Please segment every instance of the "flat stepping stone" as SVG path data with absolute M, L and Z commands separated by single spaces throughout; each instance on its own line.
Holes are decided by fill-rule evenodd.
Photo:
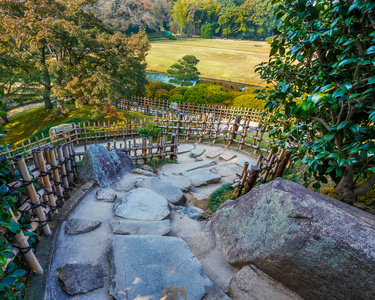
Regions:
M 198 259 L 202 259 L 203 258 L 214 250 L 216 246 L 215 233 L 211 231 L 201 231 L 203 232 L 194 233 L 190 235 L 182 237 L 185 241 L 189 247 Z
M 96 192 L 97 200 L 101 201 L 110 202 L 114 202 L 117 197 L 117 195 L 112 189 L 108 188 L 101 188 Z
M 140 174 L 132 173 L 128 173 L 124 175 L 119 182 L 111 186 L 115 191 L 117 191 L 124 192 L 122 191 L 128 192 L 134 189 L 135 187 L 135 182 L 140 178 L 145 178 L 145 176 L 141 176 Z
M 247 265 L 240 270 L 232 279 L 230 282 L 228 290 L 228 294 L 231 298 L 241 300 L 257 299 L 278 300 L 303 300 L 300 296 L 288 289 L 279 282 L 261 271 L 254 266 Z
M 170 220 L 156 221 L 144 221 L 126 220 L 121 221 L 113 221 L 109 223 L 113 234 L 126 235 L 158 235 L 163 236 L 169 234 L 171 230 Z
M 120 202 L 115 207 L 115 215 L 122 218 L 127 219 L 137 220 L 152 221 L 160 221 L 170 216 L 170 210 L 168 202 L 165 198 L 150 190 L 142 188 L 138 188 L 129 192 L 123 196 Z
M 115 300 L 130 299 L 145 299 L 149 300 L 170 299 L 179 299 L 194 300 L 201 299 L 207 294 L 206 289 L 213 290 L 214 288 L 212 283 L 205 274 L 201 264 L 191 251 L 187 245 L 181 238 L 173 237 L 149 236 L 114 236 L 109 255 L 111 268 L 109 293 Z
M 168 182 L 174 184 L 180 188 L 183 192 L 187 192 L 189 191 L 191 187 L 191 183 L 189 179 L 183 176 L 177 176 L 167 172 L 160 172 L 158 176 L 159 179 L 164 182 Z
M 219 156 L 219 159 L 222 160 L 228 161 L 236 157 L 237 155 L 234 153 L 230 151 L 227 151 L 225 152 Z
M 191 150 L 189 156 L 193 158 L 196 158 L 202 155 L 205 151 L 205 149 L 201 147 L 197 147 L 197 148 Z
M 194 146 L 192 145 L 187 144 L 183 144 L 183 145 L 178 146 L 177 154 L 181 154 L 189 152 L 193 149 L 194 149 Z
M 206 152 L 205 157 L 211 159 L 215 158 L 220 155 L 224 153 L 224 151 L 222 150 L 210 150 Z
M 103 267 L 98 263 L 91 264 L 65 264 L 61 269 L 58 278 L 60 280 L 63 289 L 67 294 L 72 296 L 75 295 L 88 292 L 104 286 L 104 276 Z
M 206 194 L 198 193 L 190 192 L 189 194 L 192 198 L 193 201 L 206 201 L 208 199 L 208 195 Z
M 215 174 L 205 169 L 199 169 L 195 170 L 186 172 L 183 172 L 182 175 L 190 179 L 192 185 L 196 187 L 212 184 L 220 182 L 221 178 L 220 174 Z
M 76 235 L 80 234 L 87 233 L 94 230 L 100 226 L 102 222 L 98 221 L 89 220 L 85 219 L 73 218 L 68 221 L 68 222 L 65 228 L 65 233 L 68 235 Z
M 148 171 L 138 168 L 132 170 L 129 172 L 142 175 L 151 177 L 155 177 L 156 175 L 155 173 Z
M 253 164 L 255 166 L 257 161 L 253 158 L 249 158 L 247 159 L 241 160 L 237 160 L 235 163 L 242 168 L 244 167 L 246 161 L 247 162 L 249 163 L 249 170 Z
M 236 173 L 241 174 L 243 168 L 239 167 L 237 164 L 231 163 L 226 163 L 228 164 L 224 164 L 213 167 L 215 168 L 208 169 L 212 172 L 220 175 L 223 177 L 227 177 L 236 178 Z
M 163 197 L 169 202 L 175 205 L 184 205 L 187 199 L 179 187 L 175 185 L 170 182 L 164 182 L 154 176 L 153 178 L 149 178 L 141 179 L 136 182 L 136 186 L 139 187 L 151 190 Z
M 181 215 L 185 215 L 189 217 L 189 218 L 193 220 L 202 221 L 205 219 L 201 212 L 200 212 L 197 210 L 190 208 L 189 208 L 182 206 L 174 206 L 173 209 L 173 211 Z

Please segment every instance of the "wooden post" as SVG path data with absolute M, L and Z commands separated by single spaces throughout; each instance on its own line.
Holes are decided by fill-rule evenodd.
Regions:
M 246 181 L 246 183 L 243 194 L 245 194 L 249 192 L 255 185 L 257 181 L 257 179 L 261 170 L 259 167 L 255 166 L 251 166 L 251 170 L 248 177 Z
M 116 143 L 116 139 L 114 137 L 113 142 L 113 149 L 116 149 L 117 147 Z
M 290 152 L 286 152 L 281 160 L 281 161 L 278 166 L 275 173 L 275 177 L 282 177 L 283 173 L 287 166 L 290 160 L 292 153 Z
M 65 159 L 64 159 L 66 167 L 66 170 L 68 177 L 69 182 L 72 183 L 74 180 L 73 175 L 72 164 L 70 156 L 69 149 L 67 144 L 65 144 L 62 146 L 63 154 Z
M 35 152 L 37 161 L 38 161 L 39 168 L 41 172 L 40 178 L 41 178 L 43 182 L 44 188 L 48 197 L 51 215 L 53 216 L 58 212 L 56 203 L 56 199 L 54 194 L 48 174 L 48 172 L 41 149 L 36 149 L 32 151 Z
M 30 248 L 30 246 L 22 230 L 21 229 L 20 233 L 16 234 L 15 237 L 16 242 L 18 247 L 23 255 L 25 259 L 33 271 L 38 275 L 39 275 L 43 274 L 43 270 L 36 257 L 35 256 L 34 252 Z M 12 210 L 9 210 L 9 211 L 12 217 L 10 221 L 17 222 L 17 220 Z
M 42 208 L 41 204 L 39 200 L 39 196 L 37 193 L 33 184 L 33 179 L 30 175 L 28 170 L 24 159 L 22 155 L 17 155 L 13 158 L 18 168 L 20 174 L 24 182 L 24 187 L 32 203 L 35 208 L 34 209 L 36 213 L 42 228 L 45 235 L 50 235 L 51 231 Z
M 147 162 L 147 138 L 145 137 L 143 137 L 142 142 L 142 154 L 145 165 Z
M 111 146 L 109 141 L 107 144 L 107 150 L 110 151 L 111 150 Z
M 170 158 L 171 160 L 175 160 L 175 155 L 174 153 L 176 152 L 175 146 L 176 142 L 176 134 L 172 134 L 171 139 L 171 151 L 173 154 L 170 154 Z
M 72 142 L 71 141 L 68 145 L 69 152 L 71 160 L 71 162 L 75 178 L 77 178 L 78 174 L 78 168 L 77 166 L 75 153 L 74 146 Z
M 234 121 L 231 137 L 229 141 L 228 146 L 230 146 L 232 144 L 233 140 L 237 139 L 236 138 L 238 129 L 241 121 L 241 117 L 242 117 L 241 115 L 237 115 Z
M 32 154 L 35 166 L 36 169 L 40 169 L 40 167 L 37 156 L 36 151 L 35 153 L 33 149 Z M 44 193 L 43 198 L 43 203 L 48 203 L 49 201 L 48 197 Z M 44 183 L 42 178 L 40 177 L 39 176 L 38 180 L 41 186 L 43 187 Z
M 237 197 L 240 197 L 241 194 L 245 184 L 247 177 L 247 171 L 249 164 L 248 162 L 245 162 L 240 179 L 240 184 L 237 189 Z
M 61 187 L 62 182 L 61 181 L 57 163 L 54 149 L 51 147 L 50 149 L 49 147 L 50 163 L 52 167 L 52 170 L 54 182 L 54 185 L 58 196 L 61 201 L 60 205 L 61 204 L 64 204 L 64 199 L 62 185 Z
M 67 198 L 71 197 L 70 196 L 70 191 L 68 177 L 64 160 L 63 150 L 61 145 L 60 145 L 56 147 L 58 155 L 58 156 L 60 168 L 61 168 L 61 172 L 63 180 L 64 190 L 65 193 Z

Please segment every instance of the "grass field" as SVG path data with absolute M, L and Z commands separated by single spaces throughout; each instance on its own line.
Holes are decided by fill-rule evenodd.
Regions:
M 42 133 L 47 136 L 50 128 L 63 123 L 75 122 L 76 124 L 90 121 L 90 114 L 94 106 L 86 105 L 82 108 L 76 110 L 74 105 L 70 104 L 70 105 L 65 106 L 71 110 L 67 115 L 62 118 L 56 119 L 55 114 L 51 111 L 45 111 L 44 107 L 39 107 L 18 114 L 10 118 L 10 123 L 4 126 L 6 136 L 0 139 L 0 144 L 9 143 L 13 148 L 13 143 L 19 143 L 29 138 L 37 136 L 39 139 Z M 143 119 L 149 120 L 153 118 L 136 112 L 127 111 L 120 109 L 116 111 L 118 112 L 120 122 L 130 118 L 140 120 L 138 119 Z M 106 115 L 102 121 L 115 121 L 115 120 Z
M 262 84 L 259 75 L 254 72 L 254 67 L 258 64 L 264 61 L 268 61 L 270 49 L 270 45 L 265 42 L 244 41 L 217 39 L 185 38 L 179 38 L 176 40 L 159 40 L 151 42 L 151 48 L 147 57 L 148 69 L 151 70 L 166 71 L 174 63 L 185 55 L 195 55 L 200 61 L 197 67 L 202 76 L 221 79 L 248 83 L 257 85 Z

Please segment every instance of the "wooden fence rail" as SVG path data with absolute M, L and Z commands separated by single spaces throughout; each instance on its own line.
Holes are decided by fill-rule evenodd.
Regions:
M 259 182 L 265 183 L 269 178 L 274 179 L 272 178 L 282 177 L 285 169 L 290 167 L 292 163 L 290 159 L 292 154 L 291 150 L 296 148 L 293 146 L 289 146 L 285 149 L 279 149 L 278 153 L 269 152 L 267 159 L 262 152 L 258 157 L 256 165 L 250 167 L 248 162 L 245 162 L 242 173 L 236 181 L 231 187 L 233 189 L 237 189 L 237 197 L 248 192 Z

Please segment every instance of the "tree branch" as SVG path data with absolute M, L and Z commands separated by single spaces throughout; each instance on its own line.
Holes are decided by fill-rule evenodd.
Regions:
M 369 190 L 372 188 L 375 183 L 375 174 L 372 174 L 364 184 L 360 187 L 354 190 L 354 196 L 357 197 L 363 195 Z
M 329 126 L 329 124 L 325 121 L 323 119 L 311 116 L 308 116 L 308 118 L 309 118 L 316 121 L 320 122 L 328 131 L 330 131 Z

